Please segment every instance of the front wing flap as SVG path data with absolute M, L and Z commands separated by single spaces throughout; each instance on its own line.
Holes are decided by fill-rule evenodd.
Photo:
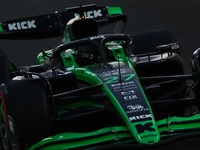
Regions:
M 135 140 L 133 138 L 129 133 L 129 132 L 125 126 L 117 126 L 104 128 L 93 132 L 85 133 L 63 133 L 44 139 L 36 144 L 30 148 L 30 150 L 49 149 L 88 149 L 95 148 L 93 149 L 115 148 L 113 147 L 120 148 L 146 148 L 150 148 L 158 146 L 166 145 L 167 143 L 171 143 L 181 139 L 188 138 L 197 137 L 200 135 L 199 130 L 200 132 L 200 114 L 194 116 L 188 117 L 172 117 L 161 120 L 156 123 L 158 127 L 159 131 L 161 135 L 161 140 L 155 144 L 149 145 L 139 143 Z

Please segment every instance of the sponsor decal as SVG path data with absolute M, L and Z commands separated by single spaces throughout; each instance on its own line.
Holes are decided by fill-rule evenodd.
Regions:
M 141 139 L 151 137 L 156 137 L 158 135 L 154 134 L 148 134 L 150 135 L 145 135 L 140 137 Z
M 22 30 L 27 29 L 36 28 L 35 21 L 36 20 L 31 20 L 29 21 L 25 21 L 13 23 L 9 23 L 8 26 L 9 30 Z
M 29 68 L 27 67 L 25 68 L 19 68 L 19 72 L 22 73 L 29 72 Z
M 150 114 L 143 114 L 145 115 L 141 115 L 129 117 L 129 119 L 130 121 L 137 120 L 145 119 L 152 118 L 152 115 Z
M 126 92 L 128 91 L 121 92 L 122 95 L 130 95 L 136 93 L 134 92 L 136 91 L 132 90 L 130 91 Z
M 150 122 L 143 125 L 141 124 L 136 125 L 136 127 L 138 134 L 145 133 L 145 131 L 151 132 L 155 131 L 156 132 L 155 128 L 152 122 Z M 157 136 L 157 135 L 156 134 L 156 136 Z
M 132 105 L 128 105 L 127 108 L 129 108 L 131 110 L 136 110 L 145 108 L 141 105 L 138 104 L 134 106 Z
M 106 74 L 112 75 L 110 74 L 114 75 L 118 75 L 119 73 L 119 69 L 114 69 L 116 70 L 105 71 L 107 72 L 101 72 L 105 75 Z M 120 73 L 123 74 L 127 73 L 125 69 L 120 69 Z M 92 38 L 93 38 L 93 37 L 92 36 Z
M 102 15 L 102 10 L 100 9 L 98 10 L 93 10 L 85 12 L 84 11 L 84 16 L 88 18 L 95 18 L 103 16 Z M 80 17 L 79 13 L 74 13 L 74 17 L 78 17 L 76 16 Z
M 121 89 L 126 90 L 136 89 L 138 88 L 134 85 L 130 86 L 132 85 L 128 85 L 124 86 L 118 87 L 113 87 L 113 90 L 121 91 Z
M 134 81 L 130 81 L 132 82 L 126 82 L 114 84 L 111 85 L 112 87 L 121 86 L 134 84 Z
M 179 44 L 174 44 L 176 45 L 172 45 L 171 48 L 172 50 L 179 49 Z
M 149 111 L 149 108 L 144 108 L 144 106 L 138 104 L 136 105 L 129 105 L 126 107 L 130 110 L 126 111 L 127 114 L 132 113 L 145 111 Z
M 128 96 L 124 96 L 124 100 L 130 100 L 137 99 L 137 96 L 135 95 L 130 95 Z
M 100 36 L 96 36 L 90 37 L 90 40 L 99 39 L 101 39 L 102 37 L 102 39 L 106 37 L 102 35 L 98 35 Z

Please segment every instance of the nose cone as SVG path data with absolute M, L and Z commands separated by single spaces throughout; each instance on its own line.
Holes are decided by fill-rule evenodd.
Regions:
M 139 143 L 148 144 L 153 144 L 157 143 L 160 139 L 160 135 L 158 130 L 153 120 L 151 120 L 147 121 L 139 122 L 132 124 L 134 130 L 134 127 L 136 130 L 136 134 L 134 135 L 136 139 Z

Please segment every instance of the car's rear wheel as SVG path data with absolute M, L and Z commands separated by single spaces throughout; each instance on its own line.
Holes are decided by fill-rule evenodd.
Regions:
M 50 109 L 50 105 L 43 85 L 41 81 L 31 80 L 22 80 L 20 81 L 10 81 L 3 84 L 0 89 L 0 116 L 1 132 L 0 130 L 1 136 L 1 143 L 3 149 L 10 149 L 13 143 L 11 139 L 15 139 L 14 142 L 17 146 L 22 148 L 20 149 L 25 149 L 25 147 L 29 147 L 52 134 L 52 127 Z
M 152 31 L 136 34 L 134 36 L 134 41 L 131 45 L 132 50 L 134 54 L 135 55 L 147 53 L 156 52 L 157 50 L 157 46 L 159 46 L 167 44 L 176 43 L 178 42 L 176 37 L 175 36 L 171 31 L 167 30 L 154 30 L 156 31 Z M 175 50 L 175 54 L 176 53 L 180 55 L 182 55 L 181 54 L 180 50 Z
M 185 73 L 180 49 L 178 49 L 172 52 L 175 53 L 169 57 L 169 58 L 158 61 L 151 62 L 135 65 L 135 68 L 137 73 L 139 77 L 159 76 L 174 75 L 184 75 Z M 172 32 L 167 30 L 155 30 L 157 31 L 152 31 L 134 35 L 134 39 L 135 39 L 131 47 L 134 55 L 146 54 L 147 53 L 157 52 L 157 46 L 169 44 L 173 43 L 177 43 L 177 39 L 176 38 Z M 170 83 L 161 85 L 160 89 L 147 92 L 145 92 L 149 100 L 155 100 L 160 98 L 185 86 L 187 82 L 183 81 L 179 81 L 179 82 Z M 165 114 L 173 114 L 170 112 L 177 112 L 174 114 L 178 115 L 182 115 L 185 109 L 181 106 L 179 110 L 177 107 L 170 106 L 168 106 L 164 108 L 153 108 L 154 114 L 159 114 L 163 111 L 168 112 Z M 163 80 L 147 80 L 143 81 L 141 81 L 141 86 L 146 86 L 161 82 Z M 182 98 L 186 96 L 186 90 L 183 90 L 183 91 L 176 94 L 170 97 L 167 97 L 167 99 L 172 98 Z

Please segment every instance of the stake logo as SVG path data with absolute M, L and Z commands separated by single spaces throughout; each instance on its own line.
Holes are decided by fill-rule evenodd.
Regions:
M 8 26 L 9 30 L 22 30 L 27 29 L 36 28 L 35 21 L 36 20 L 32 20 L 30 21 L 25 21 L 13 23 L 9 23 Z
M 98 10 L 96 10 L 84 12 L 84 16 L 88 18 L 95 18 L 103 16 L 102 15 L 102 10 L 100 9 Z M 74 17 L 78 17 L 76 16 L 80 17 L 80 16 L 77 12 L 76 14 L 75 12 Z

